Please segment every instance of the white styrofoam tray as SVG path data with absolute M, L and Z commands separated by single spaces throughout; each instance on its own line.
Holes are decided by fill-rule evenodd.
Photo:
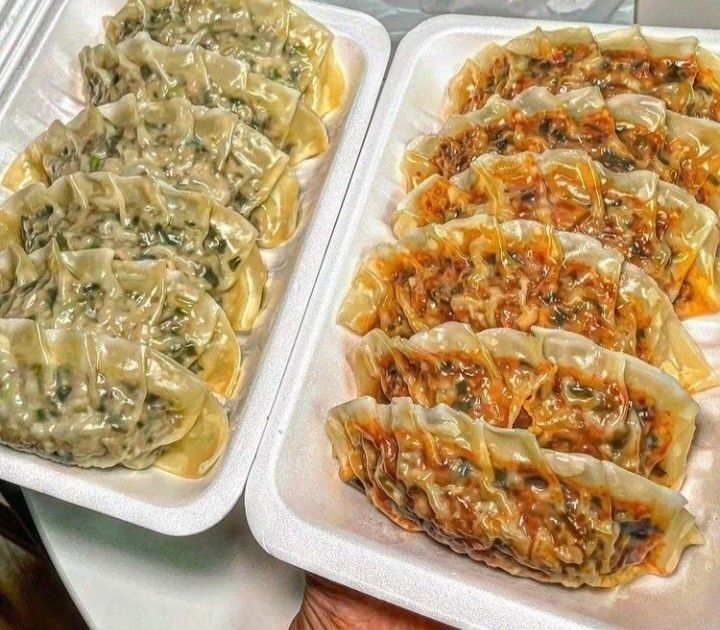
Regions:
M 263 547 L 278 558 L 433 618 L 461 627 L 568 627 L 608 625 L 661 628 L 676 626 L 681 621 L 692 627 L 717 625 L 717 599 L 720 592 L 720 446 L 720 393 L 717 389 L 698 397 L 702 410 L 683 491 L 707 538 L 705 546 L 688 550 L 676 574 L 669 578 L 646 576 L 623 588 L 606 591 L 584 589 L 575 591 L 515 578 L 458 555 L 422 535 L 404 532 L 379 513 L 361 493 L 341 482 L 324 428 L 328 408 L 355 397 L 355 388 L 345 357 L 358 338 L 334 323 L 337 310 L 362 255 L 376 243 L 393 240 L 387 221 L 403 194 L 399 166 L 405 146 L 413 137 L 438 130 L 448 84 L 465 60 L 491 41 L 503 41 L 538 26 L 556 29 L 564 24 L 484 17 L 444 16 L 425 22 L 407 35 L 398 48 L 306 313 L 246 488 L 246 508 L 251 530 Z M 686 323 L 716 369 L 720 367 L 720 315 Z M 720 50 L 720 32 L 694 31 L 706 47 Z M 688 35 L 689 31 L 647 28 L 647 34 L 669 37 Z M 610 30 L 613 25 L 590 25 L 596 31 Z
M 386 30 L 373 18 L 355 11 L 303 1 L 297 4 L 335 32 L 336 50 L 345 72 L 347 91 L 344 105 L 326 119 L 331 149 L 321 156 L 303 163 L 298 171 L 303 188 L 298 231 L 288 243 L 275 250 L 262 252 L 270 273 L 263 309 L 253 332 L 243 340 L 243 370 L 240 393 L 229 403 L 231 434 L 228 449 L 211 475 L 196 482 L 174 477 L 156 469 L 133 471 L 118 468 L 106 471 L 72 468 L 4 447 L 0 448 L 0 478 L 171 536 L 200 532 L 220 521 L 240 497 L 325 250 L 364 138 L 389 57 L 390 45 Z M 70 120 L 82 107 L 78 53 L 83 45 L 99 43 L 103 38 L 102 17 L 117 12 L 125 0 L 34 0 L 30 23 L 8 52 L 17 61 L 0 72 L 0 170 L 55 119 Z

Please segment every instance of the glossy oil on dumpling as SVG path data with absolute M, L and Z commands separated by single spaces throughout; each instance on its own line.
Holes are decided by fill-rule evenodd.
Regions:
M 584 453 L 642 475 L 668 487 L 679 487 L 685 473 L 685 465 L 699 407 L 674 379 L 634 357 L 604 349 L 581 336 L 564 331 L 534 328 L 531 334 L 503 328 L 474 333 L 466 324 L 446 323 L 407 339 L 389 337 L 380 330 L 371 331 L 355 348 L 350 357 L 360 395 L 373 395 L 381 401 L 406 396 L 427 407 L 442 403 L 503 428 L 523 428 L 534 434 L 542 447 L 565 452 Z
M 108 42 L 116 44 L 142 31 L 146 32 L 155 40 L 167 46 L 183 44 L 197 45 L 222 55 L 248 62 L 253 71 L 302 92 L 304 102 L 321 116 L 339 106 L 344 90 L 344 78 L 333 49 L 333 35 L 328 29 L 286 0 L 278 0 L 271 3 L 259 3 L 249 0 L 131 0 L 114 16 L 105 19 Z
M 468 168 L 475 158 L 488 153 L 511 154 L 527 151 L 539 153 L 548 149 L 581 149 L 610 169 L 623 171 L 634 170 L 636 162 L 632 149 L 624 145 L 616 133 L 613 115 L 599 89 L 593 86 L 555 95 L 543 87 L 530 87 L 510 101 L 496 95 L 491 96 L 482 108 L 465 114 L 450 116 L 438 133 L 417 138 L 409 144 L 401 166 L 408 189 L 412 189 L 430 176 L 436 173 L 448 178 Z
M 246 331 L 251 328 L 260 307 L 267 273 L 256 246 L 257 232 L 242 216 L 197 193 L 178 191 L 148 176 L 122 177 L 100 172 L 90 174 L 78 173 L 59 179 L 48 188 L 35 184 L 15 194 L 0 205 L 0 250 L 15 244 L 29 253 L 46 246 L 54 239 L 62 252 L 111 247 L 122 260 L 162 259 L 216 299 L 227 315 L 234 330 Z
M 660 100 L 645 95 L 625 94 L 610 98 L 607 103 L 615 120 L 616 131 L 623 144 L 633 150 L 636 163 L 642 168 L 647 168 L 656 172 L 666 181 L 677 184 L 694 195 L 696 199 L 712 208 L 716 213 L 720 213 L 720 122 L 681 115 L 668 110 Z
M 489 212 L 502 221 L 518 218 L 527 218 L 551 225 L 561 230 L 584 233 L 618 251 L 652 277 L 673 302 L 677 313 L 682 317 L 717 312 L 720 308 L 720 277 L 717 272 L 718 220 L 715 213 L 678 187 L 661 181 L 656 174 L 646 171 L 614 173 L 593 162 L 587 154 L 572 150 L 551 150 L 538 154 L 528 152 L 509 156 L 485 155 L 474 161 L 469 169 L 448 180 L 435 174 L 416 187 L 400 205 L 393 218 L 393 231 L 400 237 L 416 227 Z
M 10 446 L 67 464 L 106 468 L 119 465 L 137 469 L 146 468 L 161 458 L 166 447 L 201 456 L 176 468 L 171 460 L 163 467 L 167 470 L 194 477 L 203 475 L 221 455 L 227 440 L 227 417 L 221 406 L 200 380 L 189 371 L 152 349 L 130 341 L 67 329 L 42 329 L 35 322 L 25 319 L 2 319 L 0 323 L 0 389 L 0 440 Z M 199 434 L 214 438 L 200 447 L 194 443 Z
M 221 205 L 230 207 L 249 218 L 259 231 L 259 245 L 269 247 L 277 246 L 293 234 L 297 221 L 299 185 L 287 156 L 260 133 L 242 123 L 232 112 L 193 106 L 183 97 L 162 101 L 138 102 L 134 95 L 128 94 L 118 101 L 98 108 L 90 106 L 67 124 L 56 121 L 13 162 L 3 180 L 4 185 L 15 191 L 34 182 L 49 184 L 63 176 L 78 172 L 104 171 L 126 176 L 148 174 L 182 190 L 190 190 L 210 196 Z
M 372 250 L 362 262 L 338 313 L 338 322 L 361 335 L 374 328 L 405 337 L 446 322 L 464 322 L 477 331 L 502 326 L 528 332 L 533 325 L 563 329 L 586 336 L 606 348 L 632 354 L 678 378 L 691 392 L 719 384 L 717 379 L 677 317 L 667 297 L 648 276 L 593 239 L 580 234 L 558 232 L 538 222 L 519 220 L 499 224 L 488 214 L 415 230 L 393 245 L 383 244 Z
M 215 392 L 226 397 L 234 393 L 239 376 L 241 355 L 239 346 L 226 315 L 215 301 L 181 273 L 171 270 L 166 260 L 124 261 L 111 249 L 91 249 L 74 252 L 60 252 L 54 240 L 49 245 L 27 256 L 16 247 L 0 251 L 0 318 L 30 318 L 45 328 L 67 328 L 104 334 L 146 344 L 194 372 Z
M 235 113 L 241 121 L 259 131 L 290 156 L 292 161 L 296 163 L 325 151 L 328 145 L 327 131 L 321 119 L 301 102 L 299 92 L 250 71 L 248 64 L 213 53 L 197 46 L 168 47 L 153 41 L 143 32 L 116 45 L 105 44 L 84 48 L 80 55 L 80 60 L 86 95 L 91 104 L 99 105 L 115 101 L 127 94 L 133 93 L 141 100 L 160 100 L 184 96 L 194 105 L 221 108 Z
M 531 86 L 540 85 L 556 93 L 598 84 L 606 97 L 627 92 L 652 95 L 663 100 L 671 111 L 716 120 L 720 119 L 720 87 L 717 56 L 699 47 L 696 38 L 688 37 L 665 40 L 645 36 L 637 26 L 594 35 L 586 28 L 567 28 L 545 31 L 540 28 L 512 40 L 504 46 L 490 44 L 475 57 L 468 60 L 450 85 L 450 105 L 453 112 L 462 113 L 481 107 L 492 93 L 507 98 L 512 98 Z
M 392 521 L 411 532 L 424 532 L 456 551 L 515 575 L 572 586 L 614 587 L 647 573 L 667 575 L 674 571 L 686 546 L 704 542 L 682 495 L 613 465 L 584 455 L 569 455 L 541 449 L 527 431 L 499 429 L 443 405 L 427 410 L 402 398 L 390 405 L 379 405 L 367 396 L 340 406 L 330 411 L 326 426 L 344 481 L 360 485 L 371 502 Z
M 668 110 L 661 100 L 646 95 L 628 94 L 614 96 L 606 101 L 596 86 L 553 95 L 543 87 L 530 87 L 509 102 L 494 94 L 480 110 L 448 118 L 438 134 L 423 136 L 411 142 L 403 160 L 402 169 L 409 189 L 436 173 L 448 178 L 466 169 L 476 157 L 489 153 L 511 154 L 526 151 L 540 152 L 554 148 L 580 148 L 605 167 L 614 171 L 651 170 L 666 182 L 679 185 L 716 212 L 720 211 L 720 123 L 682 115 Z

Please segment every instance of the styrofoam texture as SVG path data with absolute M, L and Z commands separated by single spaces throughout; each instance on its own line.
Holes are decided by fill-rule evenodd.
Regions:
M 238 395 L 228 402 L 231 432 L 228 448 L 213 472 L 202 480 L 186 480 L 155 469 L 134 472 L 126 469 L 88 470 L 70 467 L 0 446 L 0 478 L 171 536 L 199 533 L 218 522 L 239 499 L 329 238 L 347 188 L 375 104 L 389 56 L 389 38 L 382 24 L 362 13 L 311 2 L 297 4 L 334 31 L 337 53 L 346 75 L 347 90 L 344 105 L 326 118 L 331 148 L 321 156 L 303 163 L 297 172 L 303 189 L 298 230 L 291 240 L 280 248 L 261 252 L 270 272 L 262 311 L 252 332 L 241 339 L 243 358 L 241 385 Z M 125 0 L 40 0 L 33 11 L 34 26 L 27 29 L 15 48 L 21 51 L 19 63 L 0 77 L 0 170 L 54 119 L 70 120 L 84 104 L 77 56 L 82 46 L 103 41 L 101 18 L 119 10 Z
M 669 628 L 685 622 L 687 627 L 716 626 L 717 597 L 720 592 L 720 499 L 720 392 L 716 389 L 697 397 L 702 407 L 683 491 L 707 539 L 705 546 L 688 550 L 673 577 L 644 576 L 630 585 L 615 590 L 569 589 L 516 578 L 454 553 L 423 535 L 405 532 L 379 513 L 360 492 L 340 481 L 324 426 L 328 409 L 357 395 L 345 357 L 358 338 L 335 323 L 336 313 L 362 255 L 376 243 L 393 240 L 387 219 L 403 196 L 399 164 L 407 142 L 421 134 L 436 131 L 441 125 L 440 113 L 446 101 L 446 86 L 465 60 L 491 41 L 501 42 L 535 27 L 558 28 L 564 24 L 484 17 L 444 16 L 424 22 L 400 43 L 306 313 L 246 488 L 246 510 L 253 534 L 268 552 L 290 563 L 433 618 L 459 627 L 520 628 L 607 626 Z M 720 315 L 687 321 L 687 326 L 715 368 L 720 368 Z M 647 34 L 668 37 L 696 34 L 705 46 L 720 51 L 720 32 L 647 28 Z M 617 27 L 610 25 L 590 25 L 597 32 Z
M 33 32 L 39 23 L 44 17 L 45 11 L 42 5 L 44 0 L 0 0 L 0 89 L 4 88 L 17 64 L 24 54 L 28 40 L 27 33 Z

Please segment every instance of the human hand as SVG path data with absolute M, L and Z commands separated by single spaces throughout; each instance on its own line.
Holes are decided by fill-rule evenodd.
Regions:
M 300 611 L 291 624 L 290 630 L 348 630 L 358 628 L 371 628 L 375 630 L 433 630 L 447 627 L 413 613 L 311 574 L 306 574 L 306 587 Z

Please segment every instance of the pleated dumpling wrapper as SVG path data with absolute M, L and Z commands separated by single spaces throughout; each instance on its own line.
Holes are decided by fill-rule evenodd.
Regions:
M 720 311 L 720 275 L 718 271 L 718 219 L 714 212 L 677 186 L 660 181 L 657 175 L 648 171 L 625 173 L 611 172 L 596 163 L 584 152 L 572 150 L 549 150 L 539 154 L 528 152 L 507 156 L 485 155 L 474 161 L 468 169 L 449 180 L 437 175 L 431 176 L 409 194 L 393 216 L 393 230 L 399 238 L 416 227 L 489 212 L 502 221 L 518 218 L 537 220 L 562 230 L 583 233 L 598 239 L 605 246 L 616 250 L 651 276 L 668 296 L 681 318 Z
M 111 247 L 122 260 L 162 259 L 212 296 L 223 308 L 234 330 L 249 331 L 260 309 L 267 272 L 256 245 L 257 231 L 238 213 L 218 205 L 203 195 L 187 191 L 179 191 L 157 180 L 145 176 L 125 177 L 99 172 L 90 174 L 78 173 L 61 178 L 47 188 L 37 183 L 16 193 L 0 205 L 0 250 L 15 244 L 29 253 L 46 246 L 53 238 L 62 252 Z
M 442 402 L 498 427 L 524 429 L 535 435 L 542 447 L 564 452 L 583 453 L 607 461 L 669 487 L 679 487 L 684 476 L 686 459 L 694 432 L 699 407 L 674 379 L 634 357 L 604 349 L 581 336 L 567 331 L 534 328 L 530 334 L 500 327 L 475 333 L 467 325 L 452 322 L 415 335 L 409 339 L 391 338 L 379 329 L 373 330 L 353 349 L 350 359 L 360 395 L 372 395 L 382 402 L 405 396 L 429 408 Z
M 116 45 L 106 44 L 84 48 L 79 55 L 86 95 L 91 104 L 98 105 L 113 102 L 130 92 L 142 100 L 161 100 L 184 95 L 193 105 L 221 108 L 235 113 L 242 122 L 258 130 L 289 155 L 294 164 L 325 151 L 328 145 L 327 131 L 320 117 L 301 102 L 300 92 L 251 71 L 247 63 L 225 57 L 196 46 L 167 47 L 150 39 L 147 33 L 140 33 Z
M 401 167 L 409 190 L 436 173 L 448 178 L 468 168 L 475 158 L 493 152 L 507 155 L 524 151 L 541 152 L 552 148 L 581 149 L 605 167 L 614 171 L 650 170 L 658 174 L 661 179 L 680 186 L 716 212 L 720 212 L 720 123 L 669 112 L 662 101 L 653 97 L 635 94 L 618 95 L 605 101 L 599 88 L 593 86 L 555 95 L 542 87 L 530 87 L 509 102 L 494 94 L 480 110 L 450 117 L 437 134 L 419 137 L 409 144 Z
M 0 441 L 18 449 L 71 465 L 106 468 L 120 465 L 140 470 L 154 464 L 175 474 L 198 478 L 208 471 L 224 451 L 228 433 L 227 417 L 222 407 L 200 380 L 189 371 L 156 351 L 135 342 L 68 329 L 43 329 L 35 322 L 25 319 L 1 319 L 0 324 L 0 388 Z
M 674 571 L 685 548 L 704 541 L 682 495 L 607 462 L 582 455 L 543 450 L 528 431 L 500 429 L 443 405 L 428 410 L 403 398 L 382 406 L 367 396 L 332 409 L 326 427 L 340 465 L 340 478 L 361 487 L 371 502 L 394 523 L 412 532 L 424 532 L 456 551 L 514 575 L 571 586 L 613 587 L 645 574 L 668 575 Z
M 437 133 L 418 137 L 409 144 L 401 166 L 409 191 L 435 173 L 448 178 L 468 168 L 474 159 L 487 153 L 512 154 L 524 151 L 540 152 L 550 149 L 582 149 L 609 169 L 623 171 L 636 170 L 636 160 L 632 147 L 627 147 L 617 135 L 613 115 L 599 88 L 593 86 L 555 95 L 543 87 L 530 87 L 510 101 L 494 94 L 480 109 L 449 117 Z
M 717 56 L 699 47 L 695 37 L 687 37 L 665 40 L 645 36 L 637 26 L 593 35 L 588 28 L 567 28 L 545 31 L 540 28 L 512 40 L 504 46 L 490 44 L 476 56 L 468 60 L 450 84 L 450 110 L 455 113 L 468 112 L 483 106 L 491 94 L 498 94 L 504 98 L 512 98 L 531 86 L 543 86 L 556 93 L 593 85 L 599 86 L 606 97 L 628 92 L 652 95 L 663 100 L 669 109 L 679 113 L 716 120 L 720 119 L 720 75 Z
M 182 96 L 164 101 L 139 102 L 132 93 L 115 102 L 99 107 L 90 106 L 67 124 L 56 121 L 17 157 L 4 176 L 3 184 L 14 191 L 35 182 L 49 184 L 63 176 L 78 172 L 105 171 L 125 176 L 149 174 L 181 190 L 191 190 L 210 196 L 221 205 L 230 207 L 249 219 L 259 231 L 259 245 L 269 247 L 277 246 L 293 234 L 297 221 L 299 186 L 288 157 L 259 132 L 244 124 L 232 112 L 195 106 Z
M 146 344 L 192 371 L 217 394 L 228 398 L 235 392 L 240 372 L 241 352 L 228 318 L 216 302 L 183 274 L 170 268 L 167 260 L 125 261 L 113 249 L 94 249 L 60 252 L 54 240 L 49 245 L 27 256 L 15 246 L 0 252 L 0 318 L 31 318 L 45 328 L 67 328 L 112 336 Z
M 361 264 L 338 314 L 338 322 L 360 335 L 378 327 L 392 336 L 408 336 L 446 322 L 465 322 L 477 331 L 502 326 L 528 332 L 533 325 L 562 329 L 584 335 L 604 347 L 636 356 L 677 378 L 689 391 L 699 391 L 720 383 L 676 315 L 668 299 L 653 280 L 615 252 L 584 235 L 557 231 L 536 221 L 518 220 L 498 224 L 491 215 L 478 215 L 416 230 L 394 244 L 382 244 L 371 250 Z
M 107 40 L 111 43 L 116 44 L 143 31 L 162 44 L 169 46 L 182 44 L 197 45 L 225 56 L 248 62 L 253 71 L 301 92 L 305 103 L 321 116 L 339 107 L 344 91 L 344 76 L 333 47 L 333 35 L 327 28 L 286 0 L 277 0 L 271 3 L 252 0 L 130 0 L 117 14 L 105 19 Z
M 645 95 L 623 94 L 608 99 L 607 104 L 615 120 L 616 131 L 623 144 L 633 150 L 636 162 L 640 167 L 655 171 L 666 181 L 677 184 L 694 195 L 696 199 L 712 208 L 716 213 L 720 213 L 720 122 L 678 114 L 668 110 L 660 100 Z

